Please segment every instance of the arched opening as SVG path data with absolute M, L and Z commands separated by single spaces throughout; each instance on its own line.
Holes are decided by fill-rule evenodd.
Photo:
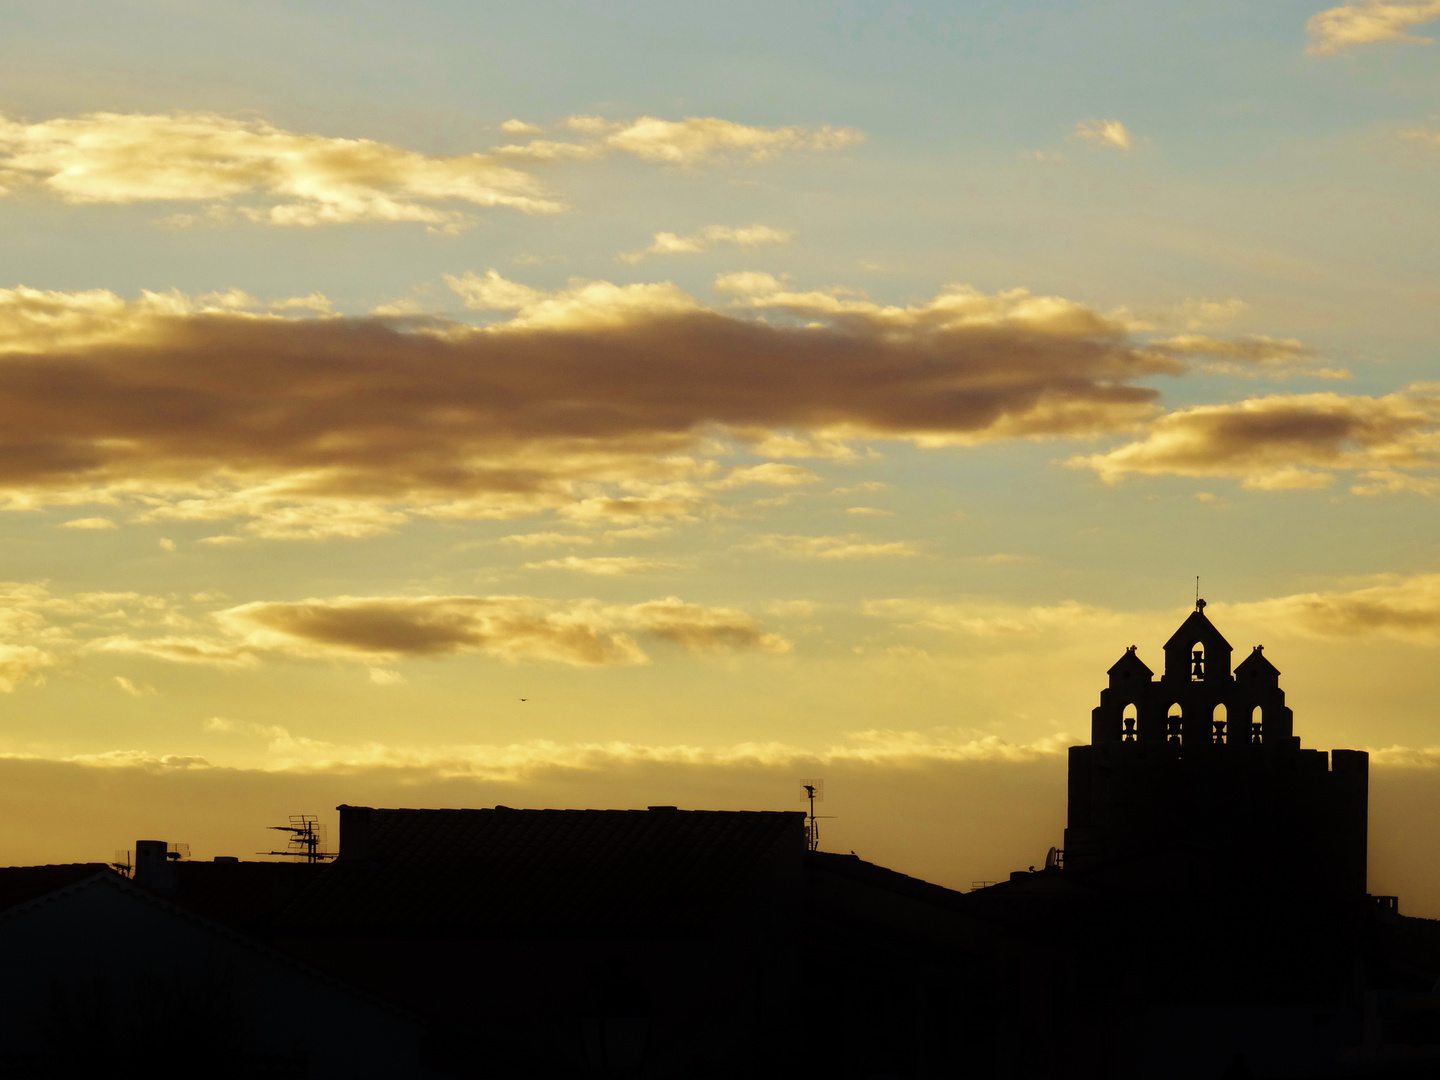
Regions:
M 1166 722 L 1166 736 L 1168 742 L 1178 745 L 1182 743 L 1183 729 L 1183 716 L 1181 707 L 1177 704 L 1173 704 L 1169 707 Z
M 1122 741 L 1136 741 L 1138 728 L 1138 710 L 1136 705 L 1132 703 L 1125 706 L 1122 715 Z
M 1251 711 L 1249 730 L 1250 742 L 1254 744 L 1263 744 L 1263 712 L 1261 706 L 1256 705 Z
M 1192 648 L 1190 665 L 1191 669 L 1191 681 L 1205 681 L 1205 660 L 1203 643 L 1195 643 Z
M 1227 740 L 1228 712 L 1225 705 L 1221 703 L 1216 705 L 1212 714 L 1212 742 L 1216 744 L 1225 744 Z

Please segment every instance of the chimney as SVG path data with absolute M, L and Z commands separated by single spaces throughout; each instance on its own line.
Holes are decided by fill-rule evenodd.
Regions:
M 177 887 L 175 870 L 169 859 L 167 842 L 160 840 L 138 840 L 135 844 L 134 882 L 142 887 L 158 892 L 174 892 Z
M 353 864 L 368 861 L 373 857 L 371 827 L 372 809 L 368 807 L 357 807 L 342 804 L 336 808 L 340 816 L 339 828 L 340 832 L 338 861 Z

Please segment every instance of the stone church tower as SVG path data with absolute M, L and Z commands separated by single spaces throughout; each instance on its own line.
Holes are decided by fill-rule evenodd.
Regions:
M 1092 714 L 1091 745 L 1070 747 L 1065 870 L 1103 886 L 1144 891 L 1204 893 L 1274 892 L 1361 896 L 1366 892 L 1368 754 L 1359 750 L 1302 750 L 1277 670 L 1258 646 L 1231 672 L 1232 648 L 1205 614 L 1203 599 L 1166 644 L 1164 671 L 1158 680 L 1132 647 L 1108 670 L 1109 682 Z

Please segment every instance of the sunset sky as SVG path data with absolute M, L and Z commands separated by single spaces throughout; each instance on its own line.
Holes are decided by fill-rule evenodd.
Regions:
M 250 854 L 285 815 L 355 804 L 798 808 L 799 777 L 826 778 L 826 845 L 958 888 L 1040 861 L 1064 829 L 1064 747 L 1087 738 L 1105 670 L 1133 643 L 1150 666 L 1200 590 L 1238 652 L 1265 643 L 1307 746 L 1372 751 L 1372 892 L 1401 892 L 1402 911 L 1440 916 L 1433 820 L 1440 811 L 1440 566 L 1435 533 L 1440 484 L 1440 216 L 1440 2 L 986 3 L 343 3 L 21 0 L 0 11 L 0 301 L 0 863 L 107 859 L 139 837 L 189 841 L 197 855 Z

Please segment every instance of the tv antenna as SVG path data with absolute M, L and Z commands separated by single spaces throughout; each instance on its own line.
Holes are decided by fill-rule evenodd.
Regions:
M 802 792 L 801 799 L 809 802 L 809 812 L 805 828 L 807 851 L 818 851 L 819 845 L 818 819 L 833 818 L 833 815 L 815 815 L 815 802 L 824 800 L 824 779 L 815 778 L 800 780 Z
M 290 824 L 283 826 L 270 826 L 269 829 L 291 833 L 286 851 L 274 851 L 258 853 L 263 854 L 288 856 L 297 861 L 311 864 L 334 858 L 337 853 L 325 852 L 326 827 L 320 824 L 316 815 L 289 815 Z

